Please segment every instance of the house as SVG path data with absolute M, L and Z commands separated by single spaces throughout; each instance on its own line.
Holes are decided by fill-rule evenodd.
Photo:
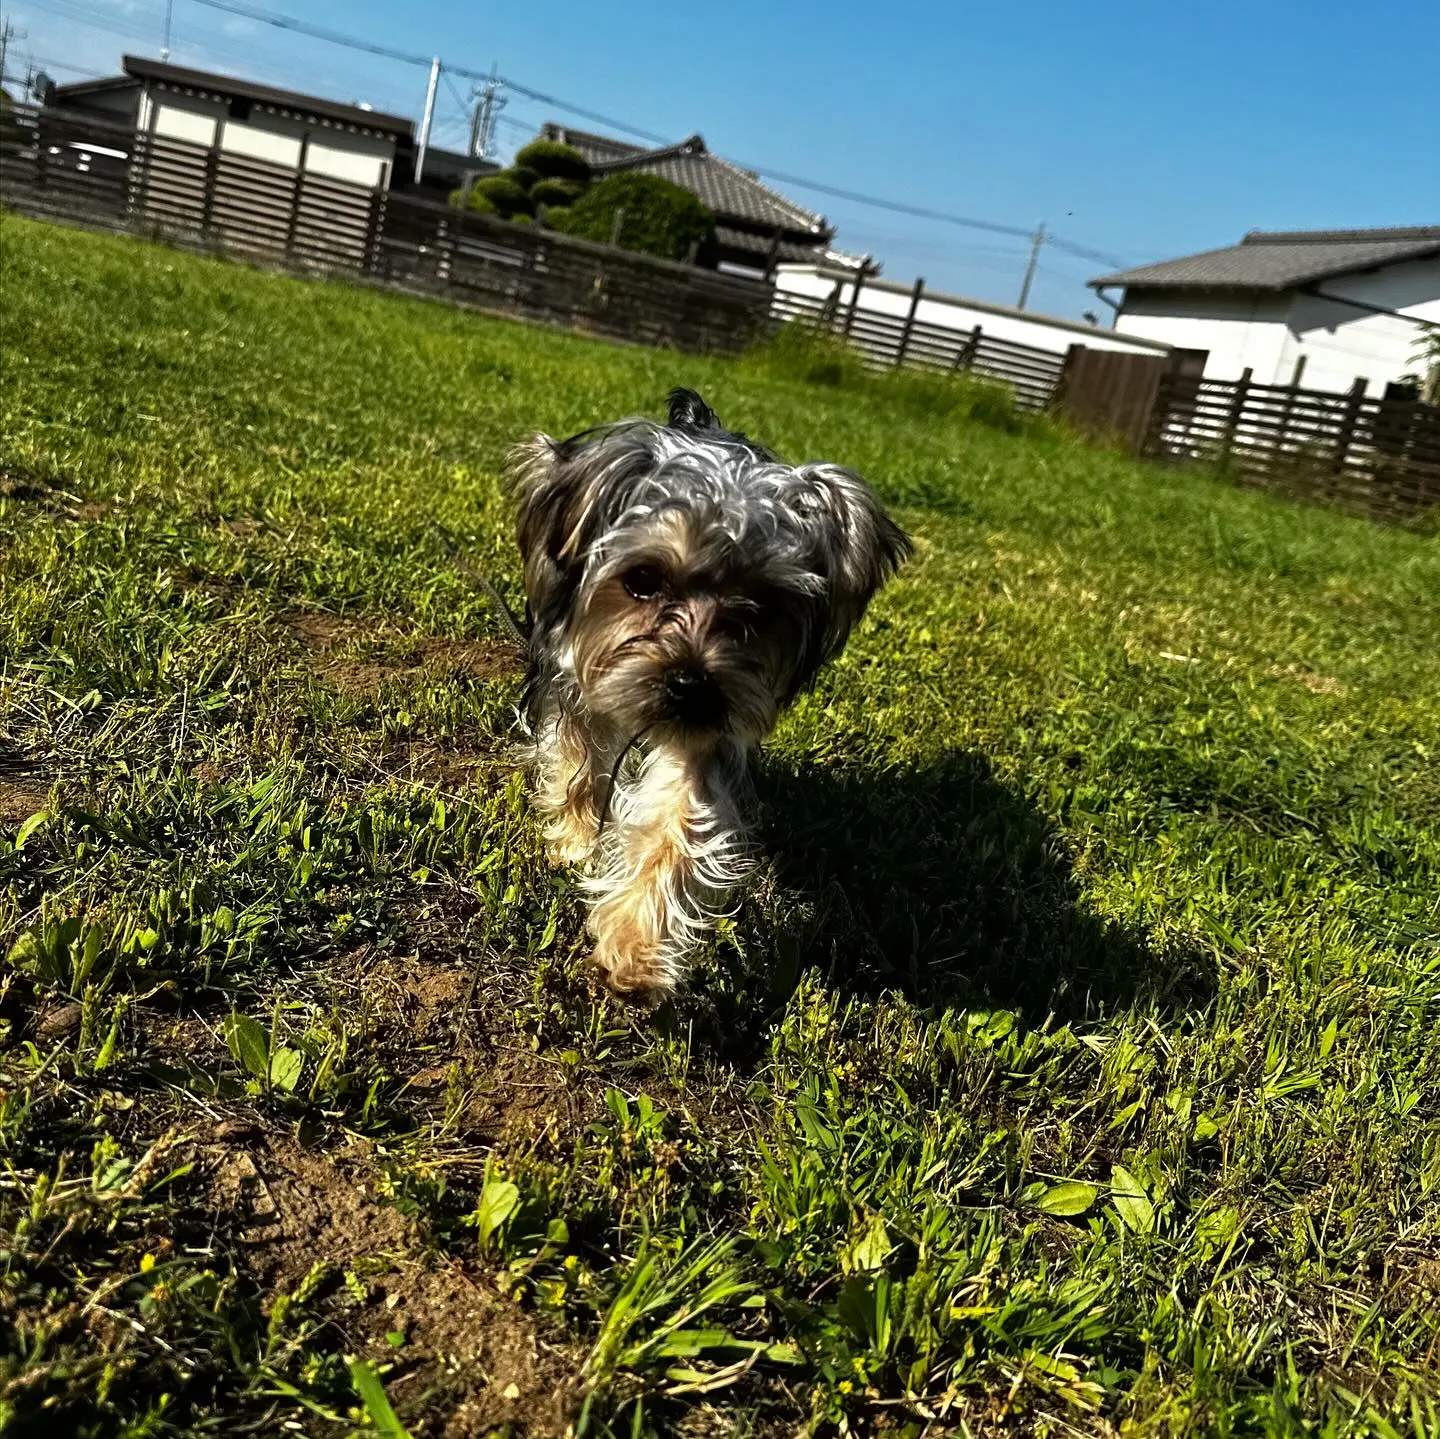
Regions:
M 824 217 L 802 208 L 763 183 L 756 175 L 712 153 L 698 133 L 674 145 L 651 148 L 549 122 L 541 127 L 540 138 L 568 143 L 583 153 L 597 179 L 619 172 L 653 173 L 690 191 L 715 215 L 720 269 L 766 275 L 780 262 L 825 261 L 834 232 Z
M 1409 228 L 1248 233 L 1237 245 L 1099 277 L 1089 283 L 1095 289 L 1122 288 L 1114 329 L 1119 333 L 1162 340 L 1177 348 L 1207 351 L 1206 377 L 1234 381 L 1248 371 L 1255 382 L 1341 391 L 1364 379 L 1367 393 L 1378 396 L 1418 369 L 1417 348 L 1429 324 L 1440 325 L 1440 225 Z
M 413 174 L 414 134 L 410 119 L 236 78 L 125 55 L 121 75 L 56 87 L 47 95 L 43 123 L 70 148 L 102 142 L 128 164 L 128 203 L 132 212 L 169 229 L 206 234 L 234 248 L 280 244 L 325 261 L 357 261 L 364 255 L 375 201 L 399 178 Z M 91 127 L 81 140 L 69 139 L 81 121 Z

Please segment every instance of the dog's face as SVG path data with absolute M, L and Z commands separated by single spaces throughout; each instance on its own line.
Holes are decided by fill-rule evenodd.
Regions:
M 834 464 L 791 467 L 744 437 L 727 431 L 692 391 L 672 394 L 670 425 L 633 420 L 559 443 L 540 435 L 521 455 L 519 536 L 525 567 L 527 596 L 542 663 L 573 681 L 587 709 L 629 736 L 643 732 L 702 743 L 724 733 L 750 745 L 769 731 L 779 711 L 842 646 L 875 591 L 909 551 L 909 543 L 859 476 Z

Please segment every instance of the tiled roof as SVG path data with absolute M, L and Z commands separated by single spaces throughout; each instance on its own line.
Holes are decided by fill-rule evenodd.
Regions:
M 1250 232 L 1236 245 L 1170 261 L 1113 273 L 1091 281 L 1092 287 L 1115 286 L 1171 288 L 1212 288 L 1281 291 L 1342 274 L 1367 270 L 1394 263 L 1440 255 L 1440 225 L 1405 228 L 1299 232 Z
M 577 149 L 593 167 L 630 155 L 642 153 L 646 147 L 547 121 L 541 128 L 539 138 L 568 144 Z
M 562 140 L 581 150 L 598 175 L 632 171 L 654 174 L 690 190 L 722 221 L 732 221 L 731 227 L 760 226 L 772 231 L 778 228 L 790 235 L 813 235 L 820 244 L 834 233 L 823 216 L 810 212 L 764 184 L 757 176 L 708 151 L 703 138 L 697 134 L 675 145 L 649 149 L 549 122 L 541 128 L 541 138 Z
M 762 259 L 769 257 L 774 243 L 773 235 L 716 224 L 716 239 L 722 247 L 746 252 Z M 825 255 L 823 238 L 817 236 L 814 242 L 808 244 L 782 239 L 775 248 L 774 257 L 780 263 L 816 262 Z
M 408 118 L 252 82 L 212 72 L 199 71 L 134 56 L 122 56 L 122 68 L 128 76 L 178 88 L 249 100 L 256 103 L 391 135 L 403 141 L 413 138 L 413 122 Z

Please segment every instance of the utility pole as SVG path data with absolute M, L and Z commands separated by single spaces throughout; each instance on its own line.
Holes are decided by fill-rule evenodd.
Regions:
M 482 88 L 477 92 L 479 97 L 472 119 L 470 153 L 471 158 L 489 159 L 493 149 L 495 125 L 499 113 L 505 106 L 506 100 L 500 93 L 503 84 L 498 77 L 498 67 L 492 64 L 492 71 Z
M 8 52 L 9 45 L 12 40 L 20 40 L 25 38 L 25 32 L 16 31 L 12 22 L 7 18 L 0 30 L 0 84 L 5 79 L 5 63 Z
M 482 87 L 472 87 L 470 98 L 473 103 L 466 155 L 469 160 L 489 159 L 492 147 L 495 119 L 500 109 L 504 108 L 505 100 L 498 93 L 501 86 L 496 65 L 492 65 L 491 75 Z M 466 166 L 463 179 L 461 209 L 468 208 L 469 197 L 478 172 L 472 167 Z
M 1045 223 L 1041 223 L 1032 237 L 1032 245 L 1023 282 L 1018 301 L 1017 308 L 1024 310 L 1027 304 L 1038 264 L 1039 254 L 1047 238 Z
M 173 14 L 173 0 L 167 0 L 166 6 L 163 43 L 160 56 L 162 63 L 168 63 L 171 51 L 172 18 Z
M 426 152 L 429 146 L 436 96 L 441 67 L 441 59 L 437 56 L 432 59 L 419 139 L 416 155 L 414 181 L 418 184 L 422 178 Z

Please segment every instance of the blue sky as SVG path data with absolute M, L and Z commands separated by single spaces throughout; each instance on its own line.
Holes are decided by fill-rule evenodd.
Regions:
M 701 131 L 712 149 L 738 160 L 924 206 L 1026 228 L 1043 221 L 1069 241 L 1135 264 L 1233 242 L 1247 229 L 1440 224 L 1440 6 L 1415 0 L 1370 9 L 1333 0 L 1211 0 L 1205 4 L 1031 1 L 1028 5 L 919 3 L 770 3 L 742 0 L 702 8 L 643 0 L 608 7 L 578 0 L 455 2 L 451 0 L 252 0 L 261 8 L 481 71 L 493 64 L 520 83 L 668 137 Z M 173 59 L 419 116 L 426 72 L 216 12 L 190 0 L 173 0 Z M 1025 260 L 1025 241 L 887 213 L 784 184 L 792 198 L 829 216 L 845 249 L 876 253 L 888 277 L 1007 303 L 1016 299 Z M 11 72 L 32 55 L 61 80 L 115 69 L 122 50 L 158 54 L 166 0 L 24 0 L 0 8 L 26 36 L 12 46 Z M 1105 267 L 1047 248 L 1031 307 L 1074 317 L 1097 304 L 1083 284 Z M 505 155 L 547 117 L 586 124 L 553 107 L 512 95 L 498 135 Z M 437 140 L 463 142 L 468 80 L 441 85 Z

